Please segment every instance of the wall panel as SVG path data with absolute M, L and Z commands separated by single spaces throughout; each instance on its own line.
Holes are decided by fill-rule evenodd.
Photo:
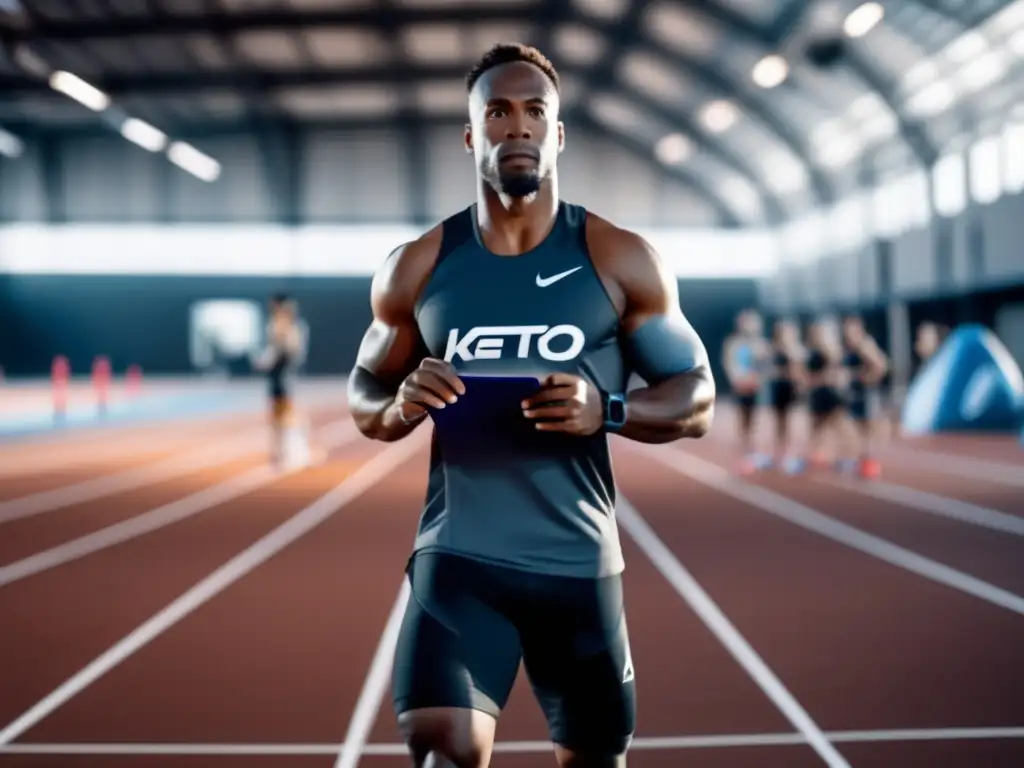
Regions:
M 892 240 L 891 264 L 892 274 L 892 291 L 894 295 L 916 295 L 934 290 L 936 286 L 935 262 L 933 254 L 931 233 L 926 229 L 915 229 L 903 233 Z
M 40 151 L 37 145 L 28 143 L 21 157 L 14 159 L 0 157 L 0 221 L 27 221 L 38 222 L 46 219 L 46 200 Z
M 67 220 L 76 222 L 117 221 L 133 222 L 152 221 L 160 216 L 162 201 L 160 181 L 166 159 L 123 141 L 104 136 L 67 141 L 62 146 L 62 179 Z
M 196 142 L 196 148 L 216 159 L 222 166 L 221 177 L 214 183 L 206 183 L 175 167 L 169 177 L 169 203 L 172 220 L 207 222 L 220 222 L 231 221 L 248 223 L 270 220 L 275 216 L 274 200 L 270 192 L 267 170 L 257 142 L 253 136 L 240 135 L 227 137 L 218 137 Z
M 382 222 L 402 221 L 411 215 L 406 152 L 396 131 L 316 131 L 306 135 L 303 149 L 301 213 L 306 220 L 314 223 L 371 221 Z
M 1024 281 L 1024 193 L 1003 197 L 995 203 L 981 209 L 986 249 L 983 263 L 984 269 L 983 282 L 990 284 L 1015 283 Z

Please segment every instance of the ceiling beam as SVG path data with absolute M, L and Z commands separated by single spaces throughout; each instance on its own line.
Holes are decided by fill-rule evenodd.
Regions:
M 239 14 L 220 9 L 213 18 L 206 14 L 176 14 L 160 18 L 160 25 L 154 25 L 152 18 L 145 16 L 122 17 L 106 19 L 85 18 L 68 21 L 38 17 L 26 28 L 14 30 L 11 34 L 14 41 L 25 42 L 42 39 L 64 42 L 75 42 L 136 36 L 159 37 L 208 33 L 210 21 L 216 21 L 219 28 L 231 33 L 272 30 L 355 28 L 374 29 L 425 23 L 450 24 L 454 23 L 519 22 L 528 19 L 540 25 L 563 19 L 571 12 L 559 7 L 538 3 L 528 5 L 503 3 L 499 0 L 477 6 L 449 8 L 444 6 L 402 8 L 386 5 L 294 11 L 260 7 L 256 4 Z
M 769 222 L 779 222 L 786 218 L 781 202 L 765 185 L 763 180 L 755 168 L 729 149 L 711 134 L 698 128 L 690 118 L 675 110 L 657 102 L 623 82 L 621 68 L 624 59 L 629 50 L 643 47 L 644 38 L 641 28 L 642 17 L 650 5 L 650 0 L 634 0 L 624 16 L 617 20 L 618 34 L 608 40 L 608 47 L 597 67 L 579 72 L 578 76 L 586 83 L 588 92 L 595 93 L 613 82 L 618 85 L 615 90 L 625 98 L 651 113 L 659 120 L 688 137 L 693 143 L 750 181 L 758 192 Z

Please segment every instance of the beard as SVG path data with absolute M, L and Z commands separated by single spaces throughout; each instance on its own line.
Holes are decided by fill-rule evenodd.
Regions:
M 503 194 L 511 198 L 524 198 L 534 194 L 539 191 L 542 180 L 539 171 L 535 169 L 530 170 L 502 172 L 497 173 L 497 189 Z

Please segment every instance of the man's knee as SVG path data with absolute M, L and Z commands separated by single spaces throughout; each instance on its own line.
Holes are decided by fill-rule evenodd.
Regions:
M 449 765 L 455 768 L 485 768 L 489 763 L 493 746 L 496 722 L 490 715 L 478 710 L 450 708 L 428 708 L 403 712 L 398 718 L 399 729 L 414 758 L 418 768 L 441 768 Z

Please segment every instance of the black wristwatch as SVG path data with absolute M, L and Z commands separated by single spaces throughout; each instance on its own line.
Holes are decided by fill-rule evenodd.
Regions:
M 627 415 L 626 396 L 622 394 L 601 393 L 604 418 L 604 426 L 607 431 L 612 432 L 616 432 L 622 428 L 626 423 Z

